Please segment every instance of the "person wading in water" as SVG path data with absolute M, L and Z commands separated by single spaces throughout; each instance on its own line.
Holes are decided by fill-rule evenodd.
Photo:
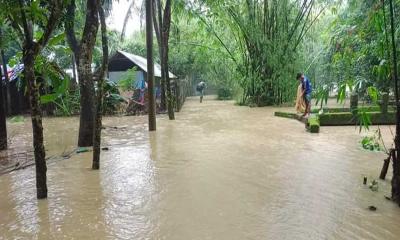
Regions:
M 196 89 L 200 94 L 200 102 L 201 104 L 203 99 L 204 93 L 204 91 L 206 87 L 206 83 L 203 81 L 202 81 L 198 83 L 196 87 Z
M 302 73 L 298 73 L 296 77 L 296 79 L 300 81 L 302 87 L 302 91 L 301 96 L 303 97 L 305 104 L 305 110 L 303 115 L 301 116 L 306 117 L 307 117 L 310 115 L 312 92 L 312 88 L 311 81 Z

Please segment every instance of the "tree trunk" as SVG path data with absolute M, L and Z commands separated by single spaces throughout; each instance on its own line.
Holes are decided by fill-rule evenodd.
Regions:
M 153 19 L 156 36 L 159 49 L 159 55 L 161 60 L 163 56 L 162 35 L 162 27 L 163 23 L 162 16 L 162 10 L 161 1 L 159 0 L 154 0 L 153 3 Z M 163 71 L 161 71 L 161 79 L 160 83 L 161 101 L 160 105 L 161 111 L 165 111 L 166 109 L 166 96 L 165 87 L 166 89 L 165 82 L 166 84 L 165 76 Z
M 149 131 L 156 131 L 156 118 L 154 88 L 154 72 L 153 49 L 153 38 L 152 7 L 152 0 L 145 0 L 146 8 L 146 35 L 147 57 L 147 71 L 148 93 L 148 102 L 149 106 L 148 109 L 149 127 Z
M 27 46 L 28 47 L 24 47 L 24 55 L 23 59 L 24 65 L 24 76 L 28 86 L 27 88 L 29 96 L 31 109 L 31 114 L 33 133 L 33 141 L 35 161 L 36 171 L 36 176 L 37 198 L 40 199 L 47 198 L 47 191 L 46 174 L 47 170 L 45 158 L 45 151 L 43 139 L 42 113 L 40 103 L 39 87 L 36 83 L 35 75 L 34 70 L 34 54 L 30 52 L 31 47 Z
M 174 120 L 175 119 L 174 112 L 174 103 L 175 101 L 174 96 L 171 91 L 171 87 L 168 68 L 169 41 L 169 37 L 171 18 L 171 0 L 167 0 L 166 3 L 164 11 L 164 15 L 161 41 L 162 39 L 162 47 L 163 49 L 162 54 L 163 54 L 161 62 L 162 62 L 161 66 L 161 70 L 164 74 L 166 86 L 167 98 L 168 115 L 170 120 Z
M 95 95 L 93 77 L 91 67 L 91 53 L 87 53 L 89 49 L 82 49 L 82 56 L 84 59 L 79 58 L 78 62 L 78 73 L 80 93 L 80 123 L 79 130 L 78 147 L 87 147 L 93 145 L 94 116 L 94 93 Z
M 94 94 L 95 96 L 93 76 L 91 67 L 93 51 L 99 24 L 98 14 L 99 0 L 88 0 L 87 3 L 86 20 L 78 55 L 77 60 L 78 75 L 80 90 L 80 102 L 81 106 L 80 111 L 80 123 L 78 145 L 80 147 L 93 146 L 94 120 Z
M 0 150 L 4 150 L 7 149 L 7 132 L 6 121 L 5 100 L 4 93 L 3 95 L 5 88 L 4 90 L 3 85 L 0 81 Z M 0 70 L 0 79 L 2 79 L 2 75 Z
M 396 152 L 395 156 L 392 160 L 393 164 L 392 191 L 392 197 L 393 201 L 394 201 L 400 205 L 400 163 L 399 159 L 400 155 L 400 108 L 398 82 L 397 57 L 396 46 L 395 35 L 394 18 L 393 1 L 391 0 L 389 1 L 390 5 L 391 29 L 392 47 L 392 54 L 393 60 L 392 64 L 393 68 L 393 75 L 395 87 L 395 94 L 397 110 L 396 115 L 396 123 L 395 146 Z
M 4 74 L 5 80 L 5 86 L 6 86 L 5 90 L 6 90 L 4 95 L 5 99 L 6 113 L 9 115 L 11 115 L 11 103 L 9 85 L 9 80 L 7 72 L 7 62 L 5 56 L 4 49 L 1 49 L 0 51 Z M 0 43 L 2 40 L 2 32 L 0 27 Z
M 65 30 L 68 44 L 74 53 L 78 72 L 78 78 L 80 90 L 80 122 L 78 142 L 79 147 L 93 146 L 94 120 L 94 87 L 93 76 L 91 67 L 92 61 L 92 56 L 99 24 L 98 13 L 98 8 L 100 4 L 100 0 L 87 0 L 86 5 L 86 12 L 85 25 L 83 31 L 81 42 L 76 39 L 74 26 L 75 20 L 75 8 L 76 10 L 75 0 L 70 0 L 69 4 L 67 7 L 67 12 L 65 22 Z
M 102 62 L 101 71 L 98 81 L 98 87 L 96 108 L 95 123 L 93 145 L 93 158 L 92 169 L 99 169 L 100 166 L 101 140 L 102 116 L 103 112 L 103 98 L 104 82 L 105 74 L 108 68 L 108 40 L 107 33 L 105 16 L 103 8 L 100 5 L 99 9 L 99 13 L 101 25 L 102 46 L 103 54 L 103 58 Z

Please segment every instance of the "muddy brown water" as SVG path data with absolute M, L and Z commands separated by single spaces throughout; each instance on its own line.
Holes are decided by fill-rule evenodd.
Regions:
M 91 171 L 91 153 L 77 154 L 68 159 L 49 162 L 48 171 L 49 196 L 47 200 L 36 201 L 35 194 L 34 168 L 30 167 L 0 176 L 0 239 L 230 239 L 400 239 L 400 208 L 383 197 L 391 193 L 389 180 L 379 182 L 379 192 L 371 192 L 362 182 L 364 174 L 370 180 L 378 177 L 384 154 L 362 150 L 359 143 L 361 136 L 355 127 L 323 127 L 318 135 L 305 132 L 302 124 L 294 120 L 273 117 L 274 108 L 251 108 L 234 106 L 232 102 L 221 102 L 208 99 L 201 104 L 196 99 L 189 99 L 175 121 L 168 121 L 165 116 L 158 117 L 158 132 L 148 134 L 147 129 L 147 117 L 113 117 L 105 119 L 104 142 L 110 149 L 102 153 L 101 170 Z M 78 118 L 49 118 L 44 121 L 47 155 L 57 155 L 75 149 L 78 125 Z M 9 123 L 9 130 L 12 140 L 12 151 L 21 151 L 29 146 L 31 140 L 29 118 L 23 123 Z M 386 141 L 391 139 L 388 128 L 383 126 L 382 130 Z M 366 209 L 371 205 L 378 207 L 374 213 Z

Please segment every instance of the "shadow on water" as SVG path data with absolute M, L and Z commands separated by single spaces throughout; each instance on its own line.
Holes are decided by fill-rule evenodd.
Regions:
M 273 117 L 274 108 L 251 108 L 234 106 L 232 102 L 220 102 L 207 99 L 201 104 L 194 98 L 188 100 L 175 121 L 170 121 L 164 116 L 159 116 L 157 132 L 147 133 L 147 117 L 108 117 L 104 121 L 103 144 L 110 149 L 102 152 L 101 168 L 98 172 L 91 170 L 91 153 L 82 153 L 63 160 L 49 162 L 48 171 L 49 199 L 39 201 L 35 199 L 34 167 L 30 167 L 0 176 L 0 239 L 212 239 L 399 239 L 400 208 L 385 199 L 383 195 L 390 195 L 390 181 L 379 181 L 379 192 L 373 192 L 361 183 L 364 175 L 370 180 L 377 177 L 385 154 L 365 151 L 359 147 L 360 136 L 354 127 L 327 127 L 321 129 L 321 133 L 312 135 L 304 131 L 302 124 L 292 120 Z M 78 125 L 77 118 L 53 118 L 44 120 L 47 155 L 58 155 L 75 148 Z M 9 124 L 14 149 L 23 150 L 30 149 L 30 123 Z M 385 140 L 390 141 L 389 129 L 383 128 Z M 378 208 L 375 213 L 366 209 L 371 204 Z

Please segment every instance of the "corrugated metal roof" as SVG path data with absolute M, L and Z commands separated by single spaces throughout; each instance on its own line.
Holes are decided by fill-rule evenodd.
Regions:
M 147 59 L 137 55 L 122 51 L 118 50 L 117 52 L 118 52 L 123 55 L 130 60 L 142 70 L 147 73 Z M 154 66 L 154 73 L 155 77 L 161 77 L 161 67 L 159 64 L 155 63 Z M 176 78 L 177 78 L 173 73 L 169 72 L 169 76 L 171 79 Z

